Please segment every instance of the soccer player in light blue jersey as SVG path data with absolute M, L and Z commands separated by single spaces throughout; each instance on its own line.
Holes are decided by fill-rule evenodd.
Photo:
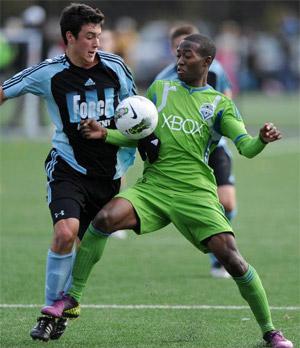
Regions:
M 210 155 L 208 164 L 213 169 L 217 184 L 217 190 L 219 199 L 225 210 L 226 217 L 231 221 L 236 214 L 236 207 L 235 180 L 232 171 L 232 157 L 227 145 L 226 144 L 226 140 L 223 136 L 219 142 L 217 147 Z M 208 71 L 208 84 L 218 91 L 230 98 L 232 97 L 231 85 L 226 73 L 218 60 L 214 59 Z M 184 24 L 173 27 L 170 32 L 170 42 L 172 54 L 176 57 L 177 49 L 181 40 L 183 40 L 187 35 L 199 33 L 198 29 L 194 25 L 188 24 Z M 211 270 L 211 276 L 219 278 L 229 278 L 230 276 L 214 255 L 210 252 Z M 178 80 L 177 67 L 175 62 L 165 68 L 156 76 L 155 80 Z
M 136 88 L 130 71 L 119 56 L 99 51 L 101 33 L 104 16 L 102 12 L 84 4 L 72 4 L 63 10 L 60 22 L 62 36 L 66 46 L 66 53 L 52 59 L 48 59 L 35 66 L 27 68 L 3 83 L 0 89 L 0 103 L 7 99 L 14 98 L 27 93 L 32 93 L 45 99 L 50 117 L 55 127 L 55 131 L 52 140 L 52 148 L 45 162 L 45 168 L 47 176 L 47 193 L 48 203 L 53 222 L 54 235 L 47 257 L 45 293 L 45 304 L 50 305 L 61 297 L 61 292 L 67 290 L 71 281 L 71 273 L 75 255 L 74 244 L 77 238 L 81 239 L 86 229 L 97 212 L 120 190 L 120 179 L 127 169 L 134 161 L 135 149 L 107 144 L 100 140 L 90 141 L 83 138 L 80 133 L 80 123 L 82 119 L 93 118 L 106 128 L 116 128 L 113 118 L 115 109 L 121 100 L 136 93 Z M 65 330 L 67 323 L 66 316 L 58 320 L 50 316 L 40 316 L 30 334 L 32 338 L 45 341 L 59 338 Z

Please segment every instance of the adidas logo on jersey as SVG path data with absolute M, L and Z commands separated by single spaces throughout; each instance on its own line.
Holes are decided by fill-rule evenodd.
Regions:
M 150 142 L 155 146 L 159 145 L 158 144 L 158 139 L 155 139 Z
M 95 85 L 95 82 L 90 78 L 86 81 L 85 86 L 91 86 Z

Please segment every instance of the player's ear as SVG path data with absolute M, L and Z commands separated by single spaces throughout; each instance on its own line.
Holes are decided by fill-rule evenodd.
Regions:
M 75 42 L 75 38 L 71 31 L 67 31 L 65 35 L 66 35 L 66 37 L 68 44 L 73 44 Z
M 209 56 L 205 57 L 205 63 L 208 65 L 206 66 L 210 66 L 213 60 L 212 56 Z

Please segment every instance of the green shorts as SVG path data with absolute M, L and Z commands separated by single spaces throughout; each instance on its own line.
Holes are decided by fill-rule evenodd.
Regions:
M 152 185 L 151 183 L 139 182 L 132 187 L 118 194 L 116 197 L 121 197 L 131 202 L 140 220 L 140 231 L 136 233 L 142 234 L 152 232 L 160 229 L 172 222 L 179 231 L 194 245 L 204 253 L 208 252 L 207 248 L 202 242 L 210 236 L 224 232 L 232 232 L 232 227 L 225 215 L 223 206 L 220 204 L 216 193 L 203 190 L 198 190 L 187 192 L 177 192 Z

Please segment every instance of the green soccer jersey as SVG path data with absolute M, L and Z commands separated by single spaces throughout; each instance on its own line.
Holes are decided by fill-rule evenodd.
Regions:
M 159 120 L 155 133 L 161 141 L 161 146 L 158 160 L 152 164 L 145 162 L 143 180 L 158 186 L 169 188 L 176 191 L 187 191 L 199 188 L 215 192 L 216 184 L 212 169 L 207 164 L 209 155 L 223 135 L 231 139 L 236 145 L 240 152 L 248 157 L 252 157 L 261 151 L 265 145 L 257 138 L 252 138 L 247 132 L 240 114 L 232 100 L 208 86 L 199 88 L 191 87 L 180 81 L 172 81 L 156 80 L 147 91 L 147 96 L 157 107 L 159 114 Z M 129 145 L 129 141 L 109 130 L 107 141 L 122 145 Z

